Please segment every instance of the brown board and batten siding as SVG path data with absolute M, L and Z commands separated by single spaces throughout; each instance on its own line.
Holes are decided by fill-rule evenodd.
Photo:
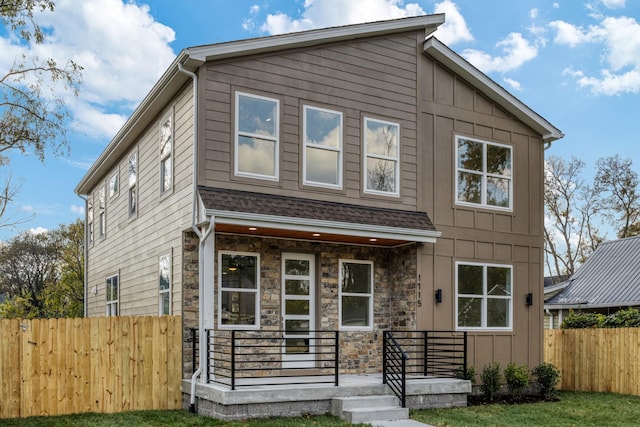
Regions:
M 413 32 L 292 50 L 208 63 L 199 74 L 203 85 L 200 92 L 205 96 L 206 117 L 201 128 L 206 141 L 201 147 L 201 154 L 206 163 L 204 173 L 199 173 L 199 185 L 275 194 L 373 206 L 415 210 L 417 205 L 417 113 L 416 109 L 417 65 L 416 49 L 424 35 L 424 31 Z M 278 181 L 234 177 L 233 168 L 234 130 L 234 96 L 237 91 L 274 98 L 280 100 L 280 172 Z M 343 190 L 338 190 L 303 185 L 302 144 L 302 112 L 304 104 L 343 112 Z M 373 196 L 365 193 L 362 175 L 362 129 L 365 117 L 397 122 L 400 126 L 400 197 Z
M 418 314 L 418 329 L 455 329 L 455 266 L 457 261 L 512 265 L 513 270 L 512 309 L 512 331 L 470 331 L 469 363 L 479 371 L 486 364 L 496 361 L 504 365 L 511 361 L 532 367 L 542 362 L 542 335 L 543 329 L 542 306 L 542 266 L 543 176 L 544 148 L 541 136 L 521 122 L 515 119 L 473 87 L 429 56 L 424 55 L 419 58 L 419 131 L 422 136 L 417 154 L 420 159 L 419 178 L 418 210 L 428 212 L 436 227 L 442 234 L 435 245 L 424 245 L 419 254 L 420 301 L 423 308 Z M 505 211 L 456 205 L 455 196 L 456 165 L 455 152 L 455 135 L 467 136 L 511 146 L 513 156 L 513 211 Z M 443 289 L 443 302 L 435 305 L 434 296 L 436 289 Z M 534 305 L 526 307 L 526 294 L 533 293 Z
M 88 316 L 104 316 L 106 308 L 106 278 L 119 274 L 119 315 L 159 315 L 159 257 L 168 254 L 172 255 L 171 271 L 172 301 L 172 313 L 181 314 L 182 302 L 182 231 L 190 227 L 190 210 L 192 201 L 193 145 L 193 101 L 192 90 L 190 85 L 181 90 L 161 111 L 99 184 L 108 183 L 112 171 L 119 170 L 119 194 L 109 200 L 107 187 L 106 220 L 106 234 L 104 240 L 98 237 L 98 220 L 97 211 L 94 207 L 95 240 L 88 250 L 87 311 Z M 173 115 L 174 140 L 173 147 L 173 188 L 168 193 L 160 194 L 159 125 L 169 114 Z M 128 160 L 134 149 L 138 154 L 138 212 L 133 218 L 128 215 Z M 90 290 L 96 286 L 98 292 L 94 295 Z

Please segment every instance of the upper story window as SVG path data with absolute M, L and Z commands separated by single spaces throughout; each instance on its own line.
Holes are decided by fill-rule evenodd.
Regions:
M 239 176 L 246 176 L 264 179 L 277 180 L 279 175 L 279 100 L 237 92 L 236 97 L 235 166 L 235 174 Z
M 369 118 L 365 118 L 364 141 L 364 169 L 365 192 L 375 194 L 392 195 L 399 196 L 399 178 L 400 174 L 399 159 L 400 147 L 399 124 Z
M 323 186 L 342 189 L 342 113 L 308 106 L 304 106 L 304 184 Z
M 87 221 L 88 237 L 89 245 L 93 244 L 94 240 L 94 223 L 93 196 L 91 193 L 87 199 Z
M 106 316 L 115 316 L 119 315 L 119 278 L 116 274 L 115 276 L 108 277 L 106 281 Z
M 456 136 L 456 170 L 457 174 L 456 199 L 458 204 L 469 204 L 512 210 L 513 187 L 512 180 L 512 149 L 508 146 L 464 137 Z
M 137 205 L 138 197 L 137 186 L 138 164 L 138 156 L 136 151 L 129 157 L 128 164 L 128 198 L 129 216 L 135 216 L 137 212 Z
M 171 255 L 167 254 L 159 258 L 159 315 L 171 315 Z
M 456 282 L 456 324 L 458 329 L 484 329 L 511 330 L 512 320 L 512 267 L 507 265 L 500 265 L 469 263 L 456 263 Z
M 173 147 L 173 134 L 172 117 L 168 116 L 160 125 L 160 139 L 159 143 L 160 157 L 160 189 L 161 193 L 164 193 L 172 188 L 173 180 L 172 155 Z
M 106 231 L 106 203 L 105 194 L 106 192 L 104 184 L 100 189 L 98 193 L 98 206 L 99 228 L 99 237 L 104 239 Z
M 339 260 L 340 275 L 339 280 L 340 285 L 339 290 L 339 307 L 340 325 L 341 329 L 352 330 L 371 330 L 373 327 L 373 262 L 369 261 L 345 260 Z
M 116 171 L 110 176 L 108 184 L 109 199 L 113 198 L 118 195 L 119 191 L 119 174 L 117 169 Z
M 220 251 L 218 263 L 219 267 L 218 284 L 218 320 L 220 327 L 225 328 L 237 327 L 242 328 L 259 328 L 259 282 L 260 266 L 259 255 L 255 253 L 225 252 Z

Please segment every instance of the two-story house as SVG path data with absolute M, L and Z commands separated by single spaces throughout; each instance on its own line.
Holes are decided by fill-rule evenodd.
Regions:
M 491 361 L 537 365 L 543 360 L 543 167 L 545 146 L 563 136 L 559 130 L 431 35 L 444 20 L 444 14 L 337 27 L 188 48 L 180 53 L 76 187 L 76 192 L 86 199 L 87 248 L 86 315 L 183 315 L 185 347 L 185 378 L 191 377 L 190 328 L 197 328 L 201 346 L 194 381 L 214 382 L 230 359 L 216 359 L 216 353 L 225 353 L 230 331 L 242 334 L 274 332 L 263 340 L 281 343 L 270 371 L 324 368 L 315 350 L 324 332 L 337 332 L 336 359 L 338 374 L 376 374 L 382 370 L 383 330 L 466 332 L 467 364 L 479 370 Z M 269 375 L 262 360 L 250 376 Z

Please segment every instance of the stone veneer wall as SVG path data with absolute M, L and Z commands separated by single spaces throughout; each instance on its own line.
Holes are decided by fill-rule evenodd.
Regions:
M 198 328 L 199 313 L 198 296 L 199 289 L 198 264 L 198 259 L 199 239 L 193 231 L 183 232 L 182 251 L 184 259 L 182 263 L 183 291 L 183 305 L 182 309 L 183 329 L 183 378 L 191 378 L 192 374 L 195 369 L 192 362 L 193 355 L 191 330 Z
M 338 330 L 338 284 L 340 259 L 368 260 L 374 262 L 374 327 L 372 331 L 341 331 L 340 373 L 345 374 L 376 373 L 381 371 L 382 357 L 382 331 L 390 329 L 416 330 L 417 272 L 417 250 L 415 244 L 394 248 L 386 248 L 348 245 L 232 235 L 217 235 L 215 245 L 217 263 L 219 250 L 260 253 L 260 325 L 263 330 L 283 330 L 281 315 L 281 256 L 282 252 L 311 253 L 316 254 L 316 278 L 317 310 L 316 329 L 329 331 Z M 189 328 L 197 327 L 198 317 L 197 311 L 198 283 L 197 269 L 198 263 L 198 246 L 197 237 L 189 232 L 184 234 L 184 294 L 183 317 L 185 336 L 184 355 L 185 377 L 191 376 L 191 346 Z

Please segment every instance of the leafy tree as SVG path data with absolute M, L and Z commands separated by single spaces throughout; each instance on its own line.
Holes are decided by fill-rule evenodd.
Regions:
M 0 166 L 6 166 L 8 162 L 7 153 L 12 152 L 29 153 L 44 161 L 47 150 L 59 155 L 68 149 L 65 125 L 69 116 L 63 95 L 69 92 L 77 96 L 81 78 L 81 67 L 72 60 L 67 60 L 65 64 L 60 65 L 52 58 L 41 58 L 24 54 L 15 58 L 12 66 L 3 74 L 0 70 Z M 38 12 L 53 11 L 55 6 L 53 0 L 0 0 L 0 21 L 8 32 L 26 48 L 45 42 L 45 33 L 35 20 Z M 0 219 L 19 188 L 8 179 L 0 190 Z M 0 226 L 7 226 L 7 218 L 3 219 Z
M 628 158 L 623 159 L 616 155 L 599 159 L 596 164 L 597 168 L 594 184 L 594 190 L 602 194 L 600 202 L 602 210 L 608 218 L 620 225 L 617 235 L 621 238 L 637 235 L 640 230 L 640 194 L 638 174 L 632 170 L 632 160 Z
M 556 156 L 551 156 L 545 161 L 544 190 L 545 214 L 546 219 L 544 231 L 545 251 L 545 261 L 548 272 L 554 275 L 571 275 L 580 263 L 584 262 L 602 240 L 598 229 L 595 224 L 600 205 L 596 193 L 586 184 L 581 176 L 585 166 L 584 162 L 576 158 L 572 158 L 568 162 Z
M 45 317 L 77 317 L 83 314 L 84 251 L 83 222 L 79 220 L 72 224 L 62 226 L 55 230 L 40 234 L 22 233 L 0 247 L 0 292 L 5 293 L 9 298 L 0 305 L 0 317 L 40 318 Z

